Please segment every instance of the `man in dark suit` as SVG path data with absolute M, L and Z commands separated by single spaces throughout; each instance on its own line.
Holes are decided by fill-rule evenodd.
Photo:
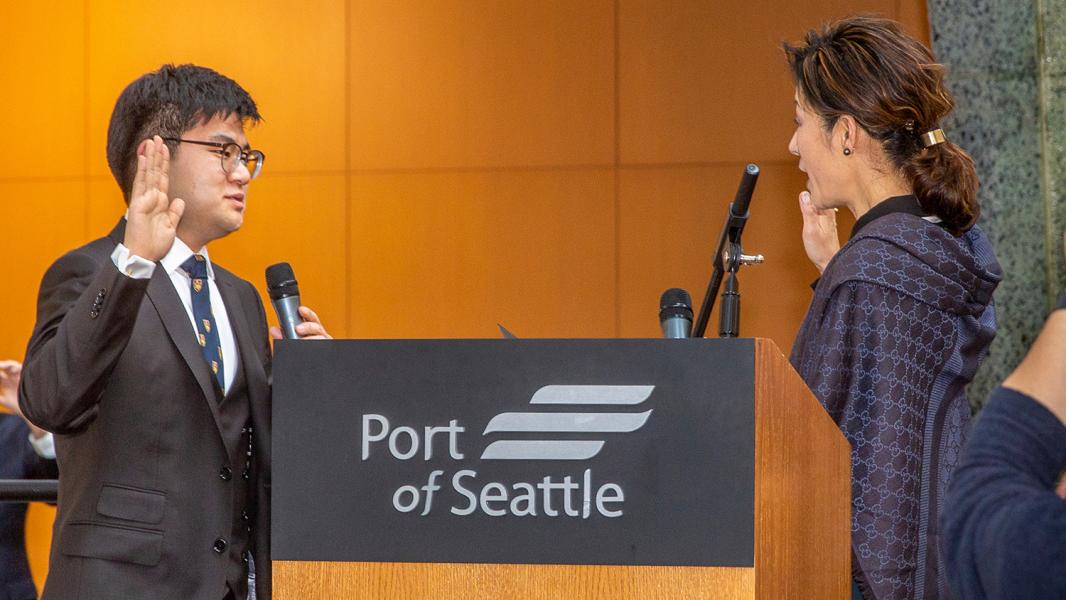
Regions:
M 17 361 L 0 360 L 0 404 L 13 414 L 0 413 L 0 479 L 51 479 L 57 477 L 58 471 L 51 446 L 51 434 L 29 424 L 22 418 L 17 402 L 17 390 L 21 367 Z M 25 525 L 27 505 L 23 503 L 0 503 L 0 600 L 36 600 L 37 592 L 30 572 L 25 546 Z
M 269 537 L 271 353 L 263 304 L 253 286 L 211 262 L 206 245 L 237 230 L 243 222 L 249 184 L 261 170 L 265 156 L 249 147 L 243 128 L 261 119 L 254 101 L 237 83 L 207 68 L 167 65 L 134 81 L 121 93 L 111 117 L 107 147 L 109 165 L 127 200 L 126 217 L 106 236 L 61 256 L 49 269 L 41 283 L 36 327 L 28 346 L 20 394 L 21 407 L 29 420 L 54 433 L 62 473 L 50 566 L 43 598 L 200 599 L 246 598 L 250 561 L 254 566 L 258 599 L 270 599 Z M 329 337 L 313 312 L 301 306 L 300 337 Z

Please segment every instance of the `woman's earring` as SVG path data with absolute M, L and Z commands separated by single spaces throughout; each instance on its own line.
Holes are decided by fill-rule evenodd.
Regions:
M 846 146 L 843 150 L 843 154 L 846 156 L 850 156 L 852 152 L 850 148 L 846 148 Z

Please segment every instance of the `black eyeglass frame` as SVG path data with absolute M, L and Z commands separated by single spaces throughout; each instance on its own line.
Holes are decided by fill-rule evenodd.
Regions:
M 163 141 L 186 143 L 214 147 L 220 150 L 219 155 L 221 166 L 224 172 L 229 173 L 229 171 L 226 167 L 226 158 L 224 153 L 228 147 L 236 148 L 240 161 L 247 166 L 250 158 L 254 155 L 258 155 L 255 164 L 254 171 L 250 171 L 250 179 L 254 180 L 259 174 L 265 161 L 265 155 L 262 151 L 254 149 L 245 150 L 238 144 L 234 142 L 212 142 L 169 137 L 163 137 Z

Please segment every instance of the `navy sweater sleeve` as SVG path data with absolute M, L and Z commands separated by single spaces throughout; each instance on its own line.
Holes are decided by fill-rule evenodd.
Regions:
M 1066 506 L 1066 502 L 1052 492 L 1066 464 L 1066 427 L 1046 408 L 1021 392 L 1000 387 L 994 392 L 979 418 L 959 466 L 950 483 L 942 519 L 942 540 L 948 579 L 957 597 L 971 599 L 998 598 L 1066 598 Z

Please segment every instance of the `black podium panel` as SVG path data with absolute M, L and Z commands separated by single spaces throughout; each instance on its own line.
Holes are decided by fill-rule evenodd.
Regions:
M 279 341 L 274 362 L 272 547 L 274 560 L 401 562 L 448 562 L 720 566 L 753 567 L 754 528 L 754 341 L 745 340 L 481 340 Z

